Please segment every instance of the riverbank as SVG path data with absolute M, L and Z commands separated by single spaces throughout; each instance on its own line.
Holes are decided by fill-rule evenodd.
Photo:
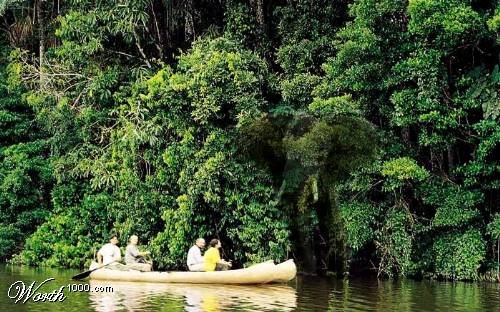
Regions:
M 429 273 L 425 274 L 422 276 L 410 276 L 405 278 L 416 281 L 422 281 L 453 282 L 482 283 L 480 282 L 500 283 L 500 275 L 495 271 L 490 272 L 486 272 L 478 275 L 477 279 L 471 280 L 464 280 L 449 278 L 444 278 L 444 277 Z M 340 277 L 334 272 L 329 272 L 323 277 L 332 278 L 345 278 L 349 279 L 368 278 L 384 280 L 398 280 L 405 277 L 388 278 L 386 277 L 377 278 L 376 274 L 368 275 L 361 275 L 357 274 L 353 275 L 345 275 Z M 298 271 L 297 275 L 304 277 L 321 277 L 316 274 L 308 273 L 309 272 Z

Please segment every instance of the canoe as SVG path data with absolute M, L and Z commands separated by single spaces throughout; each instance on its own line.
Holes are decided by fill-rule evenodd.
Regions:
M 206 272 L 142 272 L 134 270 L 123 271 L 104 268 L 95 271 L 90 274 L 90 280 L 97 280 L 136 282 L 167 283 L 211 284 L 253 284 L 282 283 L 292 280 L 296 275 L 296 267 L 293 260 L 288 260 L 277 265 L 270 261 L 261 263 L 242 269 L 224 271 Z M 89 269 L 96 268 L 94 262 Z

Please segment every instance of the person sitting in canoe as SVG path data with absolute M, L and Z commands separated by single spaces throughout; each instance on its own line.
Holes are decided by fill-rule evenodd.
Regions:
M 107 266 L 108 268 L 120 266 L 121 256 L 121 251 L 117 245 L 119 241 L 117 234 L 111 234 L 109 242 L 101 247 L 97 253 L 97 260 L 99 266 Z
M 210 248 L 205 252 L 204 259 L 204 263 L 205 271 L 209 272 L 212 271 L 222 271 L 227 270 L 233 265 L 230 261 L 228 262 L 223 259 L 221 259 L 219 250 L 222 246 L 220 241 L 217 239 L 212 239 L 210 242 Z
M 205 271 L 204 262 L 203 255 L 202 257 L 201 251 L 205 246 L 205 240 L 202 238 L 198 238 L 193 246 L 189 249 L 187 257 L 187 264 L 189 271 L 195 271 L 200 272 Z
M 126 248 L 125 255 L 125 263 L 130 269 L 142 271 L 151 271 L 152 264 L 151 261 L 147 261 L 144 257 L 150 254 L 150 251 L 140 252 L 137 246 L 138 244 L 138 235 L 132 235 L 129 239 L 129 243 Z

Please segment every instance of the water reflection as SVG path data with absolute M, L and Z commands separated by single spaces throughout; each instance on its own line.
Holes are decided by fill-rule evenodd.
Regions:
M 168 311 L 209 312 L 225 311 L 235 309 L 249 311 L 293 311 L 297 304 L 297 297 L 295 289 L 289 286 L 281 285 L 239 286 L 175 284 L 136 283 L 120 282 L 90 281 L 91 287 L 112 285 L 114 292 L 93 292 L 89 294 L 93 308 L 98 311 L 114 311 L 125 310 L 132 311 L 149 310 L 153 307 L 158 310 L 159 305 L 163 305 L 168 301 Z
M 325 280 L 312 277 L 303 282 L 300 277 L 297 286 L 298 298 L 296 311 L 378 311 L 382 312 L 391 311 L 500 311 L 500 285 L 492 283 L 472 283 L 401 280 L 373 280 L 365 279 Z
M 69 279 L 79 271 L 9 266 L 0 265 L 0 311 L 61 312 L 106 311 L 166 311 L 170 312 L 197 311 L 239 311 L 364 311 L 500 311 L 500 284 L 401 280 L 397 281 L 369 279 L 330 279 L 300 276 L 288 285 L 234 286 L 210 285 L 182 285 L 168 284 L 101 282 L 87 280 L 76 282 Z M 83 284 L 89 283 L 93 286 L 112 286 L 115 292 L 107 293 L 65 291 L 67 298 L 64 302 L 31 302 L 15 304 L 7 295 L 9 285 L 20 280 L 28 284 L 34 281 L 40 282 L 48 278 L 56 278 L 40 290 L 46 293 L 72 283 Z

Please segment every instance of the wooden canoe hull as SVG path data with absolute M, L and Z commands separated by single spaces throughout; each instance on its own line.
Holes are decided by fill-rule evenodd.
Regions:
M 255 284 L 278 283 L 284 283 L 296 277 L 296 267 L 293 260 L 289 260 L 277 265 L 271 261 L 260 263 L 244 269 L 210 272 L 142 272 L 133 270 L 125 271 L 121 271 L 102 268 L 91 273 L 90 279 L 97 280 L 116 281 L 139 282 L 166 283 L 181 283 L 204 284 Z

